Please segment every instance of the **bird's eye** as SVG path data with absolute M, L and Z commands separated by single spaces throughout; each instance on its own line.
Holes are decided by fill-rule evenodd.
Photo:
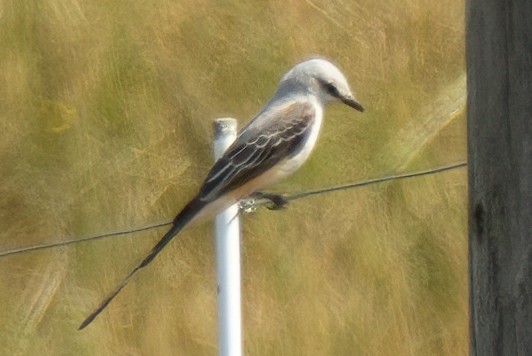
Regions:
M 338 90 L 334 84 L 330 83 L 324 83 L 323 85 L 325 89 L 331 96 L 338 97 L 339 93 Z

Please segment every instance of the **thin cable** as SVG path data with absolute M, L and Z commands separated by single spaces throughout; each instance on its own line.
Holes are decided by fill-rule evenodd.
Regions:
M 432 174 L 455 169 L 467 166 L 467 162 L 461 162 L 436 168 L 429 169 L 421 171 L 388 176 L 379 178 L 371 179 L 359 182 L 335 186 L 327 188 L 313 190 L 305 192 L 282 195 L 287 200 L 297 200 L 308 196 L 321 194 L 341 190 L 356 188 L 372 184 L 380 183 L 391 180 L 409 178 Z
M 271 205 L 281 207 L 287 202 L 311 196 L 337 191 L 351 189 L 392 180 L 403 179 L 438 173 L 467 166 L 467 162 L 463 161 L 458 163 L 416 172 L 407 173 L 394 175 L 330 187 L 312 190 L 304 192 L 288 194 L 263 194 L 264 198 L 252 199 L 248 199 L 245 203 L 241 204 L 241 209 L 247 212 L 255 211 L 257 207 Z M 13 249 L 4 251 L 0 251 L 0 257 L 3 257 L 27 252 L 64 246 L 77 243 L 93 241 L 109 237 L 112 237 L 149 230 L 155 228 L 169 225 L 173 222 L 170 221 L 146 226 L 144 227 L 126 230 L 107 233 L 100 235 L 92 236 L 79 239 L 72 239 L 64 241 L 47 244 L 43 244 Z M 276 199 L 283 202 L 279 204 Z
M 63 246 L 76 243 L 92 241 L 109 237 L 113 237 L 126 234 L 139 232 L 159 227 L 170 225 L 173 222 L 169 221 L 171 222 L 166 222 L 128 230 L 111 232 L 100 235 L 92 236 L 87 237 L 79 239 L 73 239 L 47 244 L 43 244 L 26 247 L 23 247 L 4 251 L 0 251 L 0 257 L 18 254 L 31 251 L 40 250 Z
M 252 212 L 261 206 L 271 206 L 275 210 L 283 207 L 287 202 L 311 196 L 337 191 L 363 187 L 369 185 L 394 180 L 404 179 L 443 172 L 446 171 L 466 167 L 468 163 L 465 161 L 460 162 L 440 167 L 414 172 L 400 174 L 366 180 L 358 182 L 345 184 L 331 187 L 317 189 L 304 192 L 288 194 L 274 194 L 267 193 L 262 197 L 255 199 L 249 199 L 242 204 L 241 205 L 246 212 Z

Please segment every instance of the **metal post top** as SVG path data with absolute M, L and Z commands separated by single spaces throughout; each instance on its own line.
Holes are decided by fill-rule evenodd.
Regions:
M 219 135 L 220 134 L 225 134 L 229 132 L 236 132 L 237 126 L 237 120 L 233 118 L 218 118 L 213 121 L 213 128 L 215 136 Z

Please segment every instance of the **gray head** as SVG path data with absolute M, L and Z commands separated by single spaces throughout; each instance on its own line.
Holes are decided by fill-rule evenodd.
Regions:
M 296 82 L 300 85 L 304 86 L 306 91 L 316 96 L 323 104 L 333 101 L 340 101 L 353 108 L 361 112 L 365 110 L 360 103 L 354 97 L 344 76 L 338 68 L 330 62 L 324 59 L 311 59 L 302 62 L 296 65 L 288 72 L 284 75 L 281 81 L 280 86 L 284 83 L 292 82 Z

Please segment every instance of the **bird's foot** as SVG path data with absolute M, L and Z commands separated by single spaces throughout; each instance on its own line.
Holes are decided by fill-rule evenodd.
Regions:
M 283 196 L 279 194 L 259 192 L 255 192 L 245 199 L 241 200 L 239 204 L 240 209 L 243 213 L 247 214 L 254 213 L 258 207 L 264 205 L 267 209 L 272 210 L 280 210 L 286 207 L 288 201 Z
M 288 201 L 281 194 L 267 193 L 261 192 L 257 192 L 250 196 L 260 202 L 261 200 L 266 202 L 262 204 L 264 204 L 268 210 L 280 210 L 286 207 Z

